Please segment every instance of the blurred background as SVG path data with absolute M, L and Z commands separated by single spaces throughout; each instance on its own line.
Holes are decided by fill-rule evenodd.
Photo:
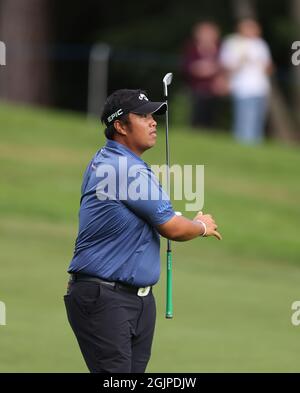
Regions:
M 171 151 L 172 164 L 205 164 L 205 210 L 215 216 L 223 237 L 222 243 L 210 239 L 174 244 L 174 320 L 164 320 L 165 294 L 165 245 L 162 239 L 162 277 L 156 288 L 158 316 L 152 357 L 148 369 L 153 372 L 207 372 L 237 371 L 300 372 L 300 328 L 291 323 L 293 301 L 300 300 L 299 280 L 300 276 L 299 208 L 300 68 L 292 63 L 292 43 L 300 40 L 300 0 L 223 0 L 212 0 L 176 2 L 172 0 L 147 2 L 114 0 L 110 1 L 0 0 L 0 39 L 6 46 L 6 65 L 0 65 L 0 300 L 6 304 L 6 326 L 0 326 L 0 372 L 87 372 L 78 348 L 67 321 L 62 298 L 67 284 L 67 268 L 71 259 L 77 230 L 77 218 L 82 174 L 92 155 L 105 141 L 99 117 L 106 95 L 119 88 L 144 88 L 154 100 L 162 100 L 162 79 L 166 72 L 174 72 L 174 81 L 170 89 Z M 164 129 L 162 121 L 157 146 L 144 156 L 150 164 L 164 164 Z M 241 19 L 255 23 L 250 30 L 238 24 Z M 173 203 L 176 210 L 184 210 L 184 201 Z

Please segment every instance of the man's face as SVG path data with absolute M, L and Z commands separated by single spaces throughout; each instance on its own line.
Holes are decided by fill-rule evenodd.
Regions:
M 260 36 L 261 36 L 261 29 L 257 22 L 253 20 L 249 19 L 250 20 L 245 20 L 239 23 L 241 24 L 238 25 L 238 29 L 240 33 L 244 36 L 248 38 L 256 38 Z
M 137 154 L 140 155 L 145 151 L 155 145 L 157 136 L 156 129 L 157 123 L 151 114 L 140 115 L 131 113 L 129 115 L 129 123 L 126 127 L 126 134 L 125 141 L 127 146 Z

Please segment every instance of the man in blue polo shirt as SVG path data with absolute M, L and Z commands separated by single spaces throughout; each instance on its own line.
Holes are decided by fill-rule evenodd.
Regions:
M 168 197 L 148 166 L 141 158 L 142 153 L 155 145 L 157 124 L 152 115 L 166 113 L 166 103 L 149 101 L 144 91 L 123 89 L 115 92 L 107 99 L 101 119 L 105 124 L 106 145 L 96 153 L 87 167 L 82 184 L 79 217 L 79 231 L 76 241 L 74 255 L 68 270 L 71 276 L 66 294 L 64 298 L 69 322 L 76 336 L 82 353 L 90 372 L 114 373 L 123 372 L 144 372 L 150 357 L 156 317 L 156 310 L 152 287 L 159 280 L 160 270 L 160 235 L 175 241 L 185 241 L 200 236 L 214 236 L 221 239 L 214 221 L 210 215 L 198 214 L 194 220 L 176 216 Z

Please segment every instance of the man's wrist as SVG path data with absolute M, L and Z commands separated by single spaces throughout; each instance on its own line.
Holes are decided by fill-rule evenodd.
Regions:
M 204 229 L 204 232 L 198 236 L 200 236 L 205 237 L 207 233 L 207 228 L 206 224 L 202 221 L 198 219 L 196 219 L 196 223 L 197 222 L 201 223 Z

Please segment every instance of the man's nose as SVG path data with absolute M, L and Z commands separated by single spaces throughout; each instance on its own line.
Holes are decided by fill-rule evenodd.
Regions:
M 153 116 L 151 114 L 151 119 L 150 117 L 151 121 L 151 125 L 156 126 L 157 124 L 157 123 Z

